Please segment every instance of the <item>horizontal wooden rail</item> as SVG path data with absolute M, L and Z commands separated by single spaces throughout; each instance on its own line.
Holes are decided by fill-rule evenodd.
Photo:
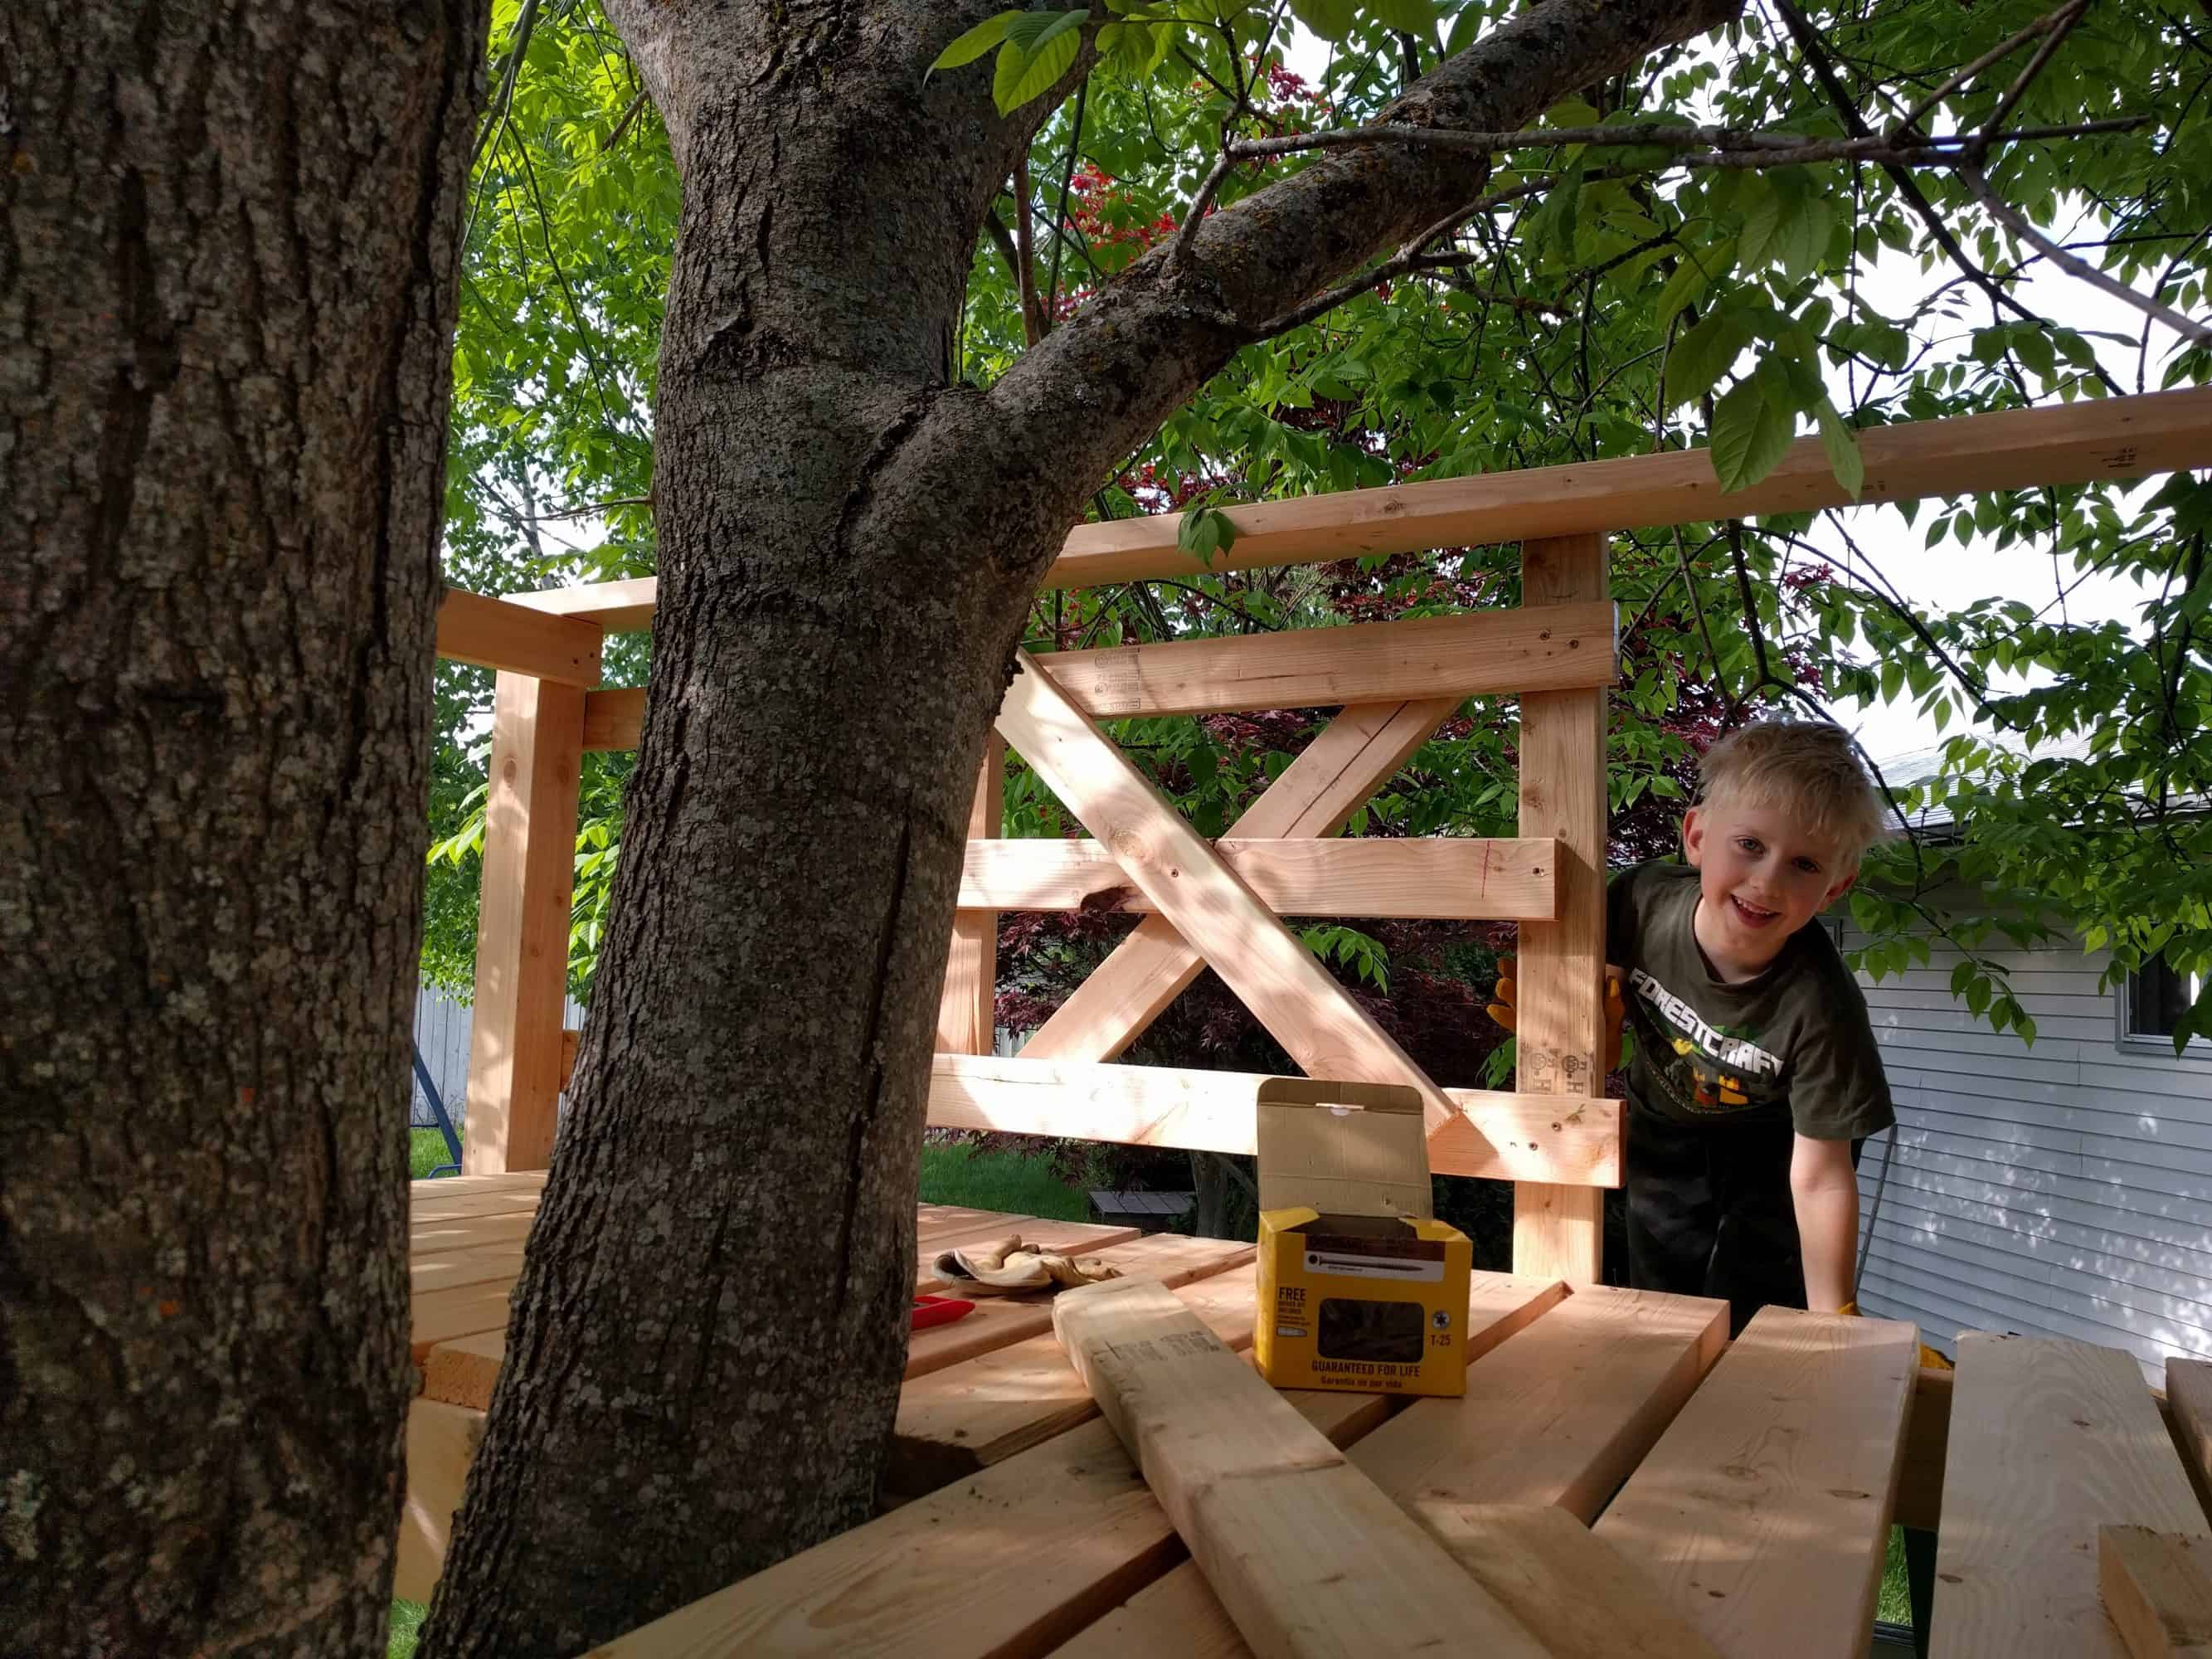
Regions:
M 1551 920 L 1556 910 L 1555 843 L 1548 839 L 1407 838 L 1316 841 L 1224 840 L 1213 844 L 1224 860 L 1271 910 L 1285 915 L 1462 920 Z M 1134 887 L 1106 846 L 1095 840 L 994 839 L 969 842 L 958 902 L 963 910 L 1073 910 L 1119 891 L 1128 913 L 1152 914 L 1157 907 Z
M 1849 505 L 1817 439 L 1797 441 L 1771 473 L 1749 489 L 1723 495 L 1705 450 L 1689 450 L 1304 497 L 1227 509 L 1237 532 L 1232 550 L 1215 560 L 1216 570 L 1272 567 L 1352 556 L 1645 528 Z M 2212 464 L 2212 388 L 2196 388 L 1869 428 L 1859 434 L 1866 474 L 1859 501 L 1871 503 L 2139 477 Z M 1064 589 L 1190 573 L 1190 556 L 1177 546 L 1178 514 L 1161 514 L 1076 526 L 1042 586 Z M 648 627 L 655 598 L 653 578 L 511 596 L 511 601 L 623 629 Z
M 438 656 L 481 667 L 528 675 L 589 689 L 599 682 L 604 630 L 597 623 L 547 613 L 540 607 L 448 586 L 437 620 L 435 650 Z
M 1261 1075 L 1109 1063 L 1054 1061 L 938 1054 L 934 1060 L 927 1121 L 933 1126 L 1076 1138 L 1244 1154 L 1255 1152 L 1255 1097 Z M 1430 1139 L 1429 1157 L 1435 1173 L 1609 1188 L 1620 1182 L 1622 1108 L 1619 1101 L 1449 1088 L 1444 1091 L 1463 1115 Z
M 1093 719 L 1249 711 L 1607 686 L 1614 680 L 1614 609 L 1608 602 L 1480 611 L 1413 620 L 1042 654 L 1036 657 L 1071 702 Z M 633 749 L 641 733 L 645 691 L 628 689 L 596 691 L 586 701 L 585 740 L 586 750 Z

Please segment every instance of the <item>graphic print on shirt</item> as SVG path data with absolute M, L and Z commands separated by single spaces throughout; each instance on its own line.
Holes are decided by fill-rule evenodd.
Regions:
M 1650 1043 L 1648 1031 L 1639 1030 L 1650 1076 L 1684 1110 L 1704 1114 L 1722 1114 L 1785 1103 L 1782 1059 L 1758 1045 L 1758 1033 L 1712 1025 L 1696 1009 L 1643 969 L 1633 969 L 1629 978 L 1648 1018 L 1638 1025 L 1653 1027 L 1664 1045 Z

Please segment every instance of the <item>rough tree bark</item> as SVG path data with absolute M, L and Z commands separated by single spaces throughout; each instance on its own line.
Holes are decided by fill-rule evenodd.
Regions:
M 923 1097 L 975 769 L 1031 592 L 1086 497 L 1128 451 L 1267 322 L 1337 276 L 1478 195 L 1485 163 L 1395 148 L 1333 156 L 1207 222 L 1182 262 L 1156 252 L 987 392 L 946 383 L 963 281 L 990 198 L 1052 100 L 999 118 L 982 70 L 922 78 L 931 58 L 999 0 L 724 7 L 700 0 L 609 0 L 669 127 L 685 194 L 661 348 L 655 491 L 661 564 L 651 692 L 595 1001 L 509 1329 L 506 1363 L 424 1642 L 435 1656 L 575 1653 L 866 1516 L 902 1367 Z M 1395 118 L 1483 129 L 1519 125 L 1572 90 L 1734 14 L 1741 0 L 1547 1 L 1438 69 L 1395 107 Z
M 21 0 L 0 9 L 0 492 L 11 535 L 0 579 L 0 1649 L 11 1655 L 381 1654 L 389 1599 L 409 1379 L 404 1255 L 407 1044 L 420 927 L 431 660 L 459 214 L 486 27 L 483 0 L 157 6 L 113 0 Z

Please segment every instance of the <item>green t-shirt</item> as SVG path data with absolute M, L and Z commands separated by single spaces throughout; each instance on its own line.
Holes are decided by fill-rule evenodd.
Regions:
M 1798 1133 L 1821 1139 L 1854 1139 L 1878 1132 L 1895 1121 L 1892 1101 L 1863 994 L 1826 931 L 1814 922 L 1799 929 L 1771 966 L 1750 981 L 1730 985 L 1714 976 L 1693 937 L 1692 921 L 1700 890 L 1698 871 L 1683 865 L 1648 863 L 1621 872 L 1611 881 L 1608 896 L 1608 958 L 1626 972 L 1623 995 L 1636 1045 L 1627 1079 L 1632 1097 L 1647 1109 L 1679 1121 L 1727 1126 L 1790 1121 Z

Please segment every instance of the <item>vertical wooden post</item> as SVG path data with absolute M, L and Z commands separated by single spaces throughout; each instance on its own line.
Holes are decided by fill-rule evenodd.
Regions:
M 1596 689 L 1524 694 L 1521 699 L 1520 834 L 1558 839 L 1559 908 L 1556 921 L 1520 924 L 1517 975 L 1517 1089 L 1523 1093 L 1595 1093 L 1603 1085 L 1596 1058 L 1601 1033 L 1606 905 L 1607 791 L 1605 776 L 1607 692 Z M 1514 1271 L 1587 1285 L 1599 1279 L 1603 1242 L 1602 1188 L 1517 1182 L 1515 1188 Z M 1524 543 L 1522 552 L 1523 604 L 1529 605 L 1609 598 L 1606 540 L 1599 534 Z
M 548 1167 L 562 1079 L 563 1023 L 586 692 L 580 687 L 502 672 L 496 677 L 487 805 L 463 1167 L 470 1175 Z
M 956 916 L 940 1006 L 936 1047 L 939 1052 L 989 1055 L 994 1048 L 996 913 L 970 911 Z M 1003 817 L 1006 744 L 994 731 L 988 738 L 968 827 L 969 840 L 996 838 L 1001 832 Z

